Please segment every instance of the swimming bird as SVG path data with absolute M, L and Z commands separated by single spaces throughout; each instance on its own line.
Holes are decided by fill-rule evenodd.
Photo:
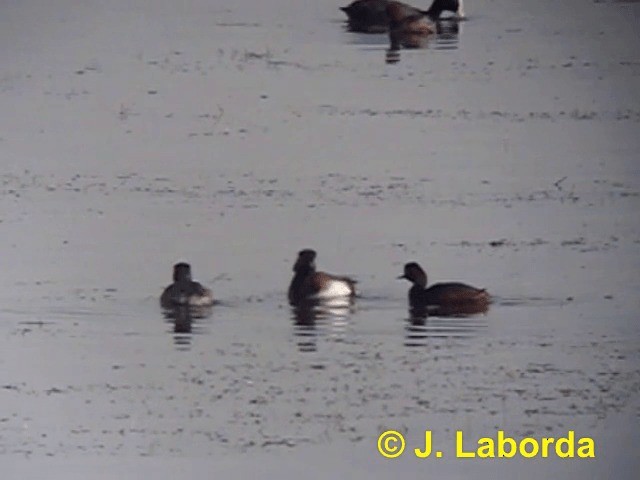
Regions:
M 309 249 L 305 249 L 299 252 L 297 259 L 293 267 L 294 275 L 288 290 L 288 297 L 291 304 L 294 305 L 306 300 L 325 300 L 343 297 L 353 297 L 356 293 L 355 286 L 356 282 L 350 278 L 342 276 L 337 276 L 322 272 L 318 272 L 315 265 L 316 251 Z
M 168 286 L 163 292 L 160 298 L 161 305 L 166 308 L 182 306 L 204 307 L 213 305 L 214 301 L 211 290 L 192 280 L 191 271 L 191 266 L 187 263 L 182 262 L 174 265 L 173 270 L 173 279 L 174 283 Z
M 472 313 L 476 310 L 484 312 L 491 300 L 489 293 L 485 289 L 481 289 L 458 282 L 438 283 L 427 288 L 427 274 L 417 262 L 411 262 L 404 265 L 404 274 L 397 278 L 409 280 L 413 285 L 409 291 L 409 302 L 412 307 L 436 306 L 454 312 L 458 308 L 465 313 Z
M 432 18 L 420 12 L 414 13 L 408 10 L 405 5 L 394 1 L 389 1 L 386 9 L 389 22 L 390 52 L 398 51 L 401 47 L 408 48 L 420 48 L 426 46 L 427 37 L 437 31 L 437 27 Z
M 455 13 L 456 18 L 461 19 L 463 16 L 462 0 L 434 0 L 428 10 L 422 10 L 401 2 L 386 0 L 357 0 L 345 7 L 340 8 L 348 17 L 348 24 L 349 30 L 354 32 L 375 33 L 383 33 L 389 30 L 390 19 L 388 14 L 387 7 L 392 3 L 397 4 L 403 16 L 408 17 L 417 15 L 422 16 L 427 16 L 431 21 L 436 22 L 444 11 L 450 11 Z

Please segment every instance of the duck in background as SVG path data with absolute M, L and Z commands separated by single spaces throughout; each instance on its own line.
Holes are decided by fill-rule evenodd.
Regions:
M 406 48 L 422 48 L 426 46 L 428 36 L 435 33 L 437 29 L 436 25 L 432 19 L 420 12 L 416 14 L 408 12 L 404 5 L 397 2 L 388 2 L 386 11 L 389 21 L 389 28 L 390 52 L 399 51 L 401 47 Z
M 426 16 L 433 22 L 437 22 L 444 11 L 449 11 L 454 13 L 456 18 L 459 20 L 464 18 L 462 0 L 434 0 L 428 10 L 422 10 L 400 2 L 388 0 L 357 0 L 345 7 L 340 8 L 347 15 L 348 29 L 353 32 L 374 33 L 383 33 L 388 31 L 390 26 L 390 21 L 389 14 L 387 9 L 390 4 L 395 4 L 396 11 L 405 18 L 415 16 Z

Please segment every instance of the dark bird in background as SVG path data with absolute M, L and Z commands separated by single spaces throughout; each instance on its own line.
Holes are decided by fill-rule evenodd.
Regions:
M 444 11 L 453 12 L 458 19 L 463 18 L 462 5 L 461 0 L 434 0 L 428 10 L 423 10 L 401 2 L 386 0 L 357 0 L 345 7 L 340 8 L 348 17 L 348 27 L 350 31 L 369 33 L 383 33 L 389 31 L 390 23 L 389 13 L 387 7 L 391 4 L 395 5 L 394 9 L 398 16 L 395 20 L 416 16 L 427 17 L 433 22 L 437 22 Z

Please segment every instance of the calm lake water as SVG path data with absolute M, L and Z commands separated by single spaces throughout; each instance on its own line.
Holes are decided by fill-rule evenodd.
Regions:
M 424 50 L 401 50 L 397 63 L 387 64 L 388 37 L 345 32 L 342 2 L 290 1 L 85 2 L 28 0 L 4 5 L 0 17 L 0 109 L 6 113 L 0 119 L 0 241 L 4 274 L 0 279 L 0 405 L 0 454 L 9 478 L 92 478 L 205 475 L 381 478 L 430 472 L 444 478 L 604 478 L 635 478 L 640 408 L 640 327 L 639 323 L 640 209 L 640 68 L 637 2 L 468 0 L 459 33 L 433 38 Z M 461 281 L 490 290 L 495 300 L 487 314 L 458 318 L 412 318 L 407 307 L 408 283 L 396 279 L 408 261 L 420 261 L 433 281 Z M 453 438 L 459 429 L 471 442 L 502 430 L 515 437 L 594 437 L 596 459 L 456 460 Z M 298 250 L 317 249 L 319 269 L 356 277 L 360 294 L 353 305 L 298 312 L 287 305 L 286 292 Z M 177 260 L 191 262 L 195 279 L 212 288 L 219 303 L 207 315 L 170 317 L 161 311 L 158 299 Z M 383 459 L 376 450 L 378 435 L 387 429 L 402 431 L 409 445 L 402 459 Z M 431 430 L 444 458 L 419 460 L 410 451 L 424 440 L 424 430 Z

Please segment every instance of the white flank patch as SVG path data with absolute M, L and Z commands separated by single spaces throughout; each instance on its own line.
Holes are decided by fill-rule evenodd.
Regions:
M 352 290 L 350 284 L 346 282 L 337 280 L 331 280 L 322 290 L 315 295 L 315 298 L 320 299 L 326 299 L 338 297 L 343 297 L 352 295 Z
M 200 307 L 205 306 L 210 306 L 213 302 L 213 298 L 210 292 L 205 293 L 207 294 L 201 295 L 194 295 L 189 298 L 188 304 L 195 307 L 196 306 Z

